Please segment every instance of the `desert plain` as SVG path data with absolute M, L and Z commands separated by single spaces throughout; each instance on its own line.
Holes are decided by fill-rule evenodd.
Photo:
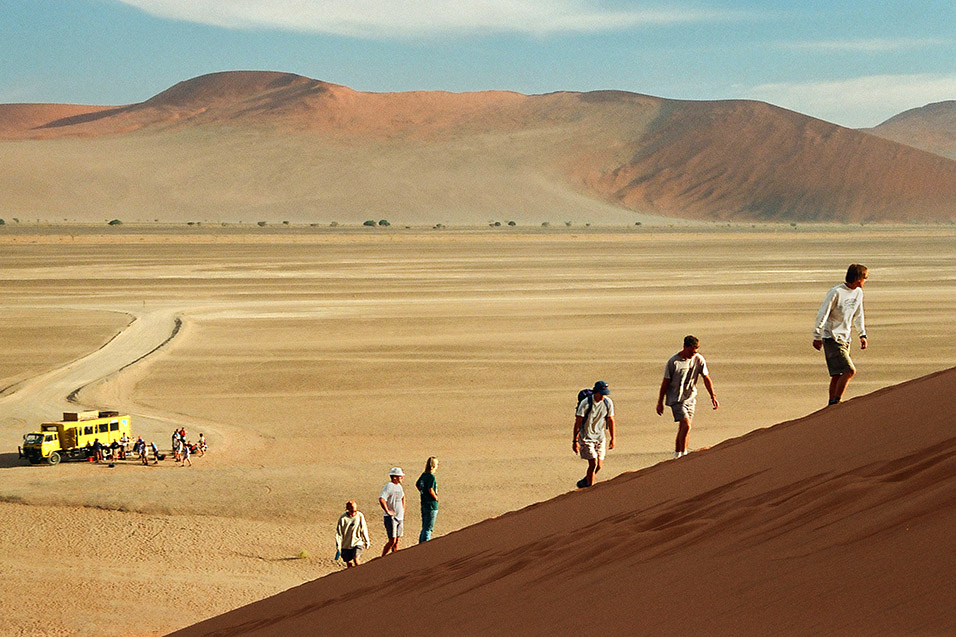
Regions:
M 688 332 L 700 337 L 721 404 L 719 411 L 698 410 L 690 447 L 702 448 L 817 411 L 827 402 L 823 357 L 810 347 L 813 320 L 826 289 L 841 281 L 848 263 L 861 261 L 871 269 L 865 297 L 869 349 L 852 351 L 860 371 L 848 389 L 847 400 L 951 366 L 956 358 L 951 325 L 956 306 L 956 229 L 951 226 L 743 226 L 732 227 L 489 229 L 295 228 L 21 226 L 0 228 L 0 269 L 4 290 L 0 327 L 0 481 L 0 634 L 162 634 L 336 571 L 332 528 L 347 499 L 355 499 L 370 521 L 374 555 L 384 541 L 376 499 L 391 466 L 405 468 L 410 502 L 404 547 L 418 535 L 414 481 L 429 455 L 440 458 L 438 536 L 572 490 L 585 465 L 569 449 L 575 393 L 601 378 L 610 384 L 617 414 L 618 439 L 601 480 L 670 461 L 675 425 L 653 411 L 664 363 Z M 209 453 L 183 468 L 169 459 L 149 468 L 130 460 L 111 467 L 86 463 L 32 466 L 16 457 L 22 435 L 67 410 L 113 408 L 132 415 L 134 433 L 167 448 L 174 426 L 209 439 Z

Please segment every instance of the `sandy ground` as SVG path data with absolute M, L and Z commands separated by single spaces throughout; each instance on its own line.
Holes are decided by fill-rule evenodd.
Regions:
M 362 566 L 321 578 L 174 633 L 175 637 L 279 637 L 320 633 L 543 636 L 556 635 L 802 635 L 842 637 L 849 635 L 952 635 L 956 630 L 956 593 L 951 582 L 956 563 L 954 476 L 956 472 L 956 367 L 850 400 L 846 403 L 665 462 L 492 519 Z
M 0 232 L 0 271 L 6 290 L 0 334 L 0 477 L 0 560 L 9 576 L 0 582 L 0 634 L 152 634 L 178 628 L 333 571 L 333 525 L 346 499 L 354 498 L 371 519 L 373 545 L 383 543 L 376 499 L 389 466 L 402 465 L 414 481 L 429 454 L 440 457 L 438 535 L 570 490 L 584 466 L 570 451 L 571 415 L 576 391 L 601 377 L 611 383 L 620 437 L 603 479 L 669 458 L 675 426 L 653 412 L 663 366 L 687 332 L 699 335 L 723 407 L 698 414 L 690 445 L 698 448 L 815 411 L 825 402 L 827 377 L 821 355 L 810 348 L 810 330 L 820 300 L 853 260 L 870 266 L 866 303 L 870 350 L 853 352 L 860 371 L 848 398 L 950 366 L 956 353 L 950 327 L 956 304 L 956 233 L 953 229 L 844 227 L 811 232 L 558 231 L 539 233 L 324 232 L 295 234 L 135 232 L 117 234 L 82 229 Z M 185 469 L 167 460 L 156 467 L 73 464 L 34 467 L 17 461 L 16 445 L 32 425 L 74 408 L 65 398 L 76 389 L 80 405 L 131 412 L 135 431 L 167 448 L 174 425 L 207 435 L 211 451 Z M 412 497 L 408 541 L 419 531 Z

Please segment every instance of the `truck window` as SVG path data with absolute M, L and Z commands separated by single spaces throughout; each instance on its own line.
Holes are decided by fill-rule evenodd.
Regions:
M 50 434 L 46 434 L 48 435 L 45 435 L 44 440 L 46 442 L 50 442 L 54 440 L 55 439 L 54 435 Z
M 89 425 L 88 425 L 84 427 L 84 435 L 91 435 L 94 433 L 93 428 L 93 426 Z
M 98 426 L 98 432 L 101 433 L 106 433 L 108 430 L 108 423 L 103 423 L 99 425 Z
M 114 421 L 110 423 L 110 428 L 109 426 L 110 431 L 118 431 L 119 429 L 119 425 L 118 421 Z

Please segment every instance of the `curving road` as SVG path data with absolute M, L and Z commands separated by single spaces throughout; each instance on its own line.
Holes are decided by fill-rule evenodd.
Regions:
M 112 376 L 152 354 L 172 339 L 178 332 L 181 322 L 178 311 L 162 309 L 149 312 L 128 313 L 132 319 L 130 323 L 99 349 L 61 367 L 26 380 L 8 389 L 6 395 L 0 397 L 0 407 L 7 425 L 2 435 L 10 441 L 19 440 L 26 431 L 41 421 L 55 419 L 64 411 L 73 411 L 95 407 L 78 404 L 76 396 L 83 387 Z

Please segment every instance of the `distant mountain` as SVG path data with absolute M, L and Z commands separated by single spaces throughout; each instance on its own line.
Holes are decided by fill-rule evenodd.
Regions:
M 949 221 L 956 213 L 956 160 L 753 101 L 688 102 L 615 91 L 526 95 L 505 91 L 368 93 L 291 74 L 247 71 L 211 74 L 182 82 L 142 103 L 123 106 L 0 105 L 0 148 L 0 207 L 28 218 L 88 218 L 234 220 L 259 218 L 349 222 L 372 216 L 390 216 L 403 223 L 486 223 L 489 219 L 514 218 L 524 221 L 619 223 L 658 216 L 699 220 L 857 221 Z
M 956 101 L 945 101 L 906 111 L 873 128 L 864 130 L 889 140 L 915 147 L 952 159 L 956 159 Z

